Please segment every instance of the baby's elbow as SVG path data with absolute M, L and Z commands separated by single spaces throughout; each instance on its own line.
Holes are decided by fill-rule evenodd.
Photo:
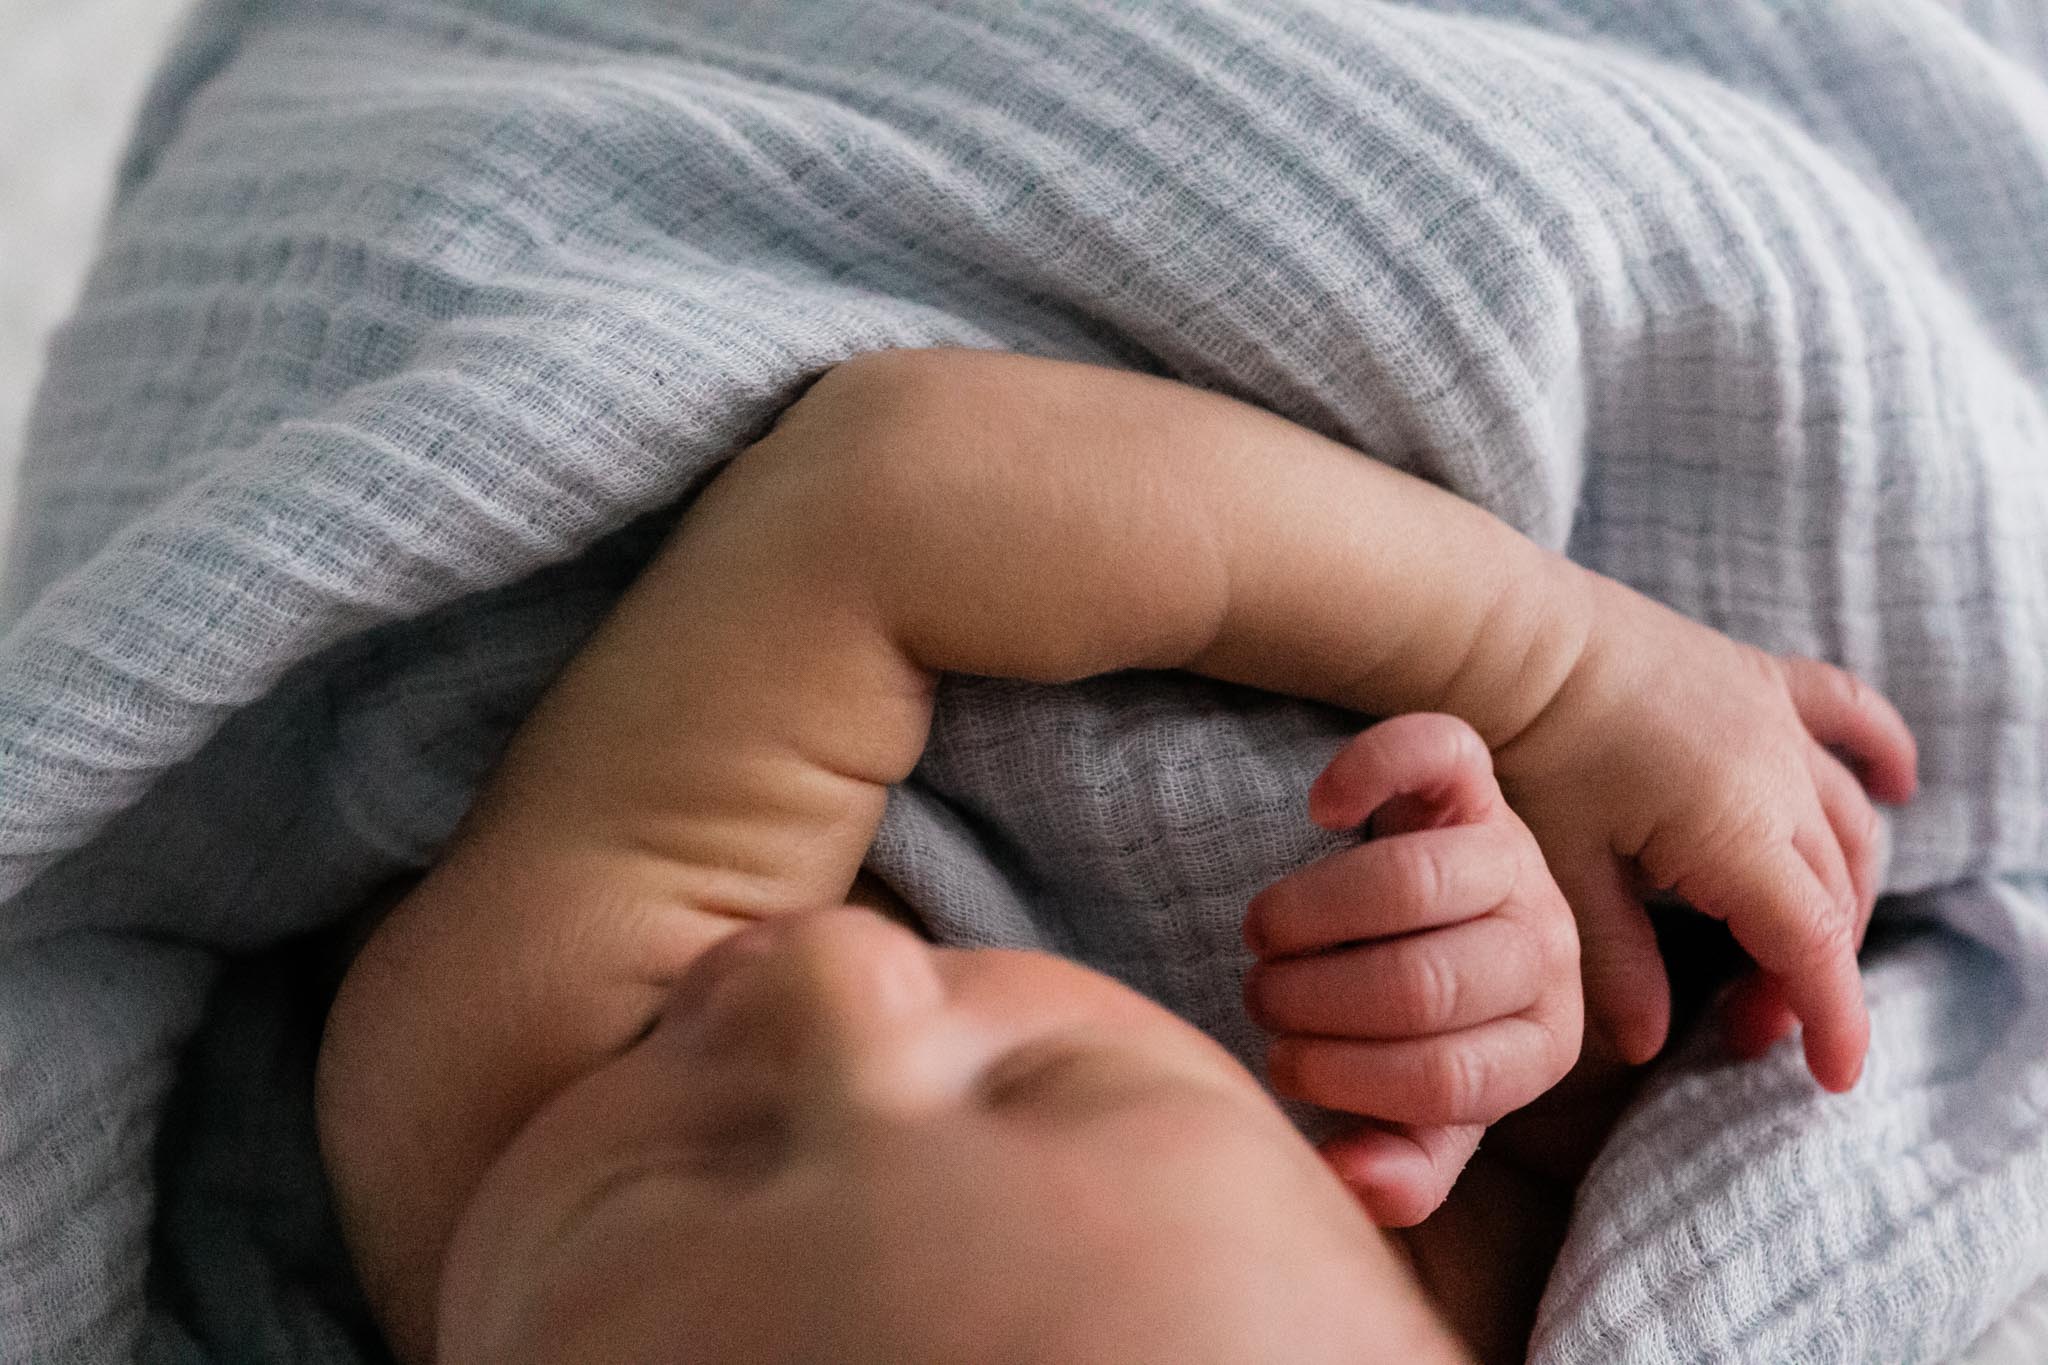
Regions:
M 741 460 L 771 475 L 787 508 L 786 525 L 812 546 L 841 556 L 869 549 L 858 570 L 872 580 L 906 573 L 925 552 L 957 530 L 965 515 L 1002 499 L 1001 484 L 1016 471 L 1002 458 L 1006 393 L 1001 362 L 1018 358 L 957 348 L 872 351 L 851 357 L 824 373 Z

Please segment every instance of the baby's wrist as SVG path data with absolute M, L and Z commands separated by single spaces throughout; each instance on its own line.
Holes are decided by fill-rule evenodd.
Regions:
M 1560 555 L 1517 537 L 1513 564 L 1500 578 L 1494 600 L 1482 616 L 1478 635 L 1447 689 L 1441 708 L 1468 721 L 1496 754 L 1521 736 L 1556 703 L 1593 647 L 1599 624 L 1598 576 Z

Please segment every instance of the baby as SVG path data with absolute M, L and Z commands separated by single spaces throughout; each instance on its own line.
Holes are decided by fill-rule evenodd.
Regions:
M 1532 545 L 1478 508 L 1259 410 L 1153 378 L 983 352 L 862 356 L 830 371 L 697 499 L 668 546 L 530 718 L 445 855 L 364 946 L 331 1012 L 319 1079 L 323 1148 L 363 1285 L 401 1357 L 417 1360 L 1251 1361 L 1461 1358 L 1462 1351 L 1377 1223 L 1412 1224 L 1440 1204 L 1483 1127 L 1553 1087 L 1580 1055 L 1580 993 L 1621 1060 L 1647 1060 L 1668 1028 L 1669 992 L 1640 898 L 1663 891 L 1725 921 L 1763 970 L 1743 991 L 1737 1042 L 1755 1050 L 1801 1021 L 1810 1069 L 1831 1090 L 1854 1084 L 1868 1038 L 1854 956 L 1875 895 L 1878 799 L 1911 794 L 1913 743 L 1893 709 L 1834 668 L 1747 649 Z M 1319 824 L 1377 832 L 1262 892 L 1247 915 L 1248 1007 L 1273 1033 L 1274 1089 L 1374 1121 L 1313 1153 L 1250 1076 L 1198 1031 L 1105 977 L 1040 954 L 937 948 L 862 866 L 888 792 L 918 761 L 941 671 L 1062 682 L 1122 668 L 1177 668 L 1387 716 L 1332 760 L 1309 798 Z

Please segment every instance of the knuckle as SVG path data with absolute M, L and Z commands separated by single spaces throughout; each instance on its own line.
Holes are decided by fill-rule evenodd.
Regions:
M 1426 1068 L 1425 1083 L 1447 1121 L 1454 1121 L 1479 1112 L 1490 1080 L 1488 1064 L 1480 1051 L 1466 1044 L 1436 1048 L 1428 1054 L 1430 1060 Z
M 1787 661 L 1761 648 L 1743 641 L 1735 641 L 1736 657 L 1740 663 L 1755 679 L 1769 684 L 1782 691 L 1785 686 L 1789 671 Z
M 1669 890 L 1697 906 L 1712 899 L 1712 888 L 1721 869 L 1747 865 L 1750 851 L 1783 842 L 1787 836 L 1778 829 L 1769 812 L 1754 800 L 1738 800 L 1718 819 L 1696 833 L 1689 844 L 1682 845 L 1675 833 L 1654 848 L 1654 858 L 1647 852 L 1642 862 L 1659 890 Z
M 1539 984 L 1539 1000 L 1553 996 L 1561 984 L 1568 983 L 1575 992 L 1580 984 L 1580 956 L 1578 936 L 1569 914 L 1540 913 L 1518 920 L 1519 944 L 1528 979 Z
M 1575 921 L 1561 897 L 1556 897 L 1554 905 L 1547 906 L 1536 917 L 1536 931 L 1542 971 L 1549 977 L 1568 977 L 1576 983 L 1581 957 L 1581 944 Z
M 1547 921 L 1548 917 L 1518 907 L 1494 917 L 1507 936 L 1503 948 L 1506 959 L 1520 972 L 1530 975 L 1541 974 L 1552 965 L 1554 929 Z
M 1559 1008 L 1542 1019 L 1545 1043 L 1543 1055 L 1545 1062 L 1544 1077 L 1537 1093 L 1546 1092 L 1565 1078 L 1578 1063 L 1584 1041 L 1584 1019 L 1577 992 L 1562 996 L 1558 1002 Z
M 1432 906 L 1441 904 L 1445 894 L 1445 878 L 1443 866 L 1432 850 L 1432 843 L 1421 839 L 1403 838 L 1385 844 L 1388 874 L 1392 884 L 1416 906 Z
M 1854 913 L 1845 913 L 1845 907 L 1832 905 L 1824 912 L 1816 912 L 1802 935 L 1801 951 L 1805 965 L 1811 968 L 1820 968 L 1853 954 L 1855 929 Z
M 1399 994 L 1415 1028 L 1427 1030 L 1446 1029 L 1456 1016 L 1462 993 L 1462 985 L 1457 972 L 1440 953 L 1416 948 L 1405 955 Z

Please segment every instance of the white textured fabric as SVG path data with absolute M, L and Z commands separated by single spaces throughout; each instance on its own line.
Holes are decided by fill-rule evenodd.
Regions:
M 1539 1360 L 1931 1360 L 1963 1348 L 2048 1265 L 2048 420 L 2048 24 L 2035 4 L 1920 0 L 1562 0 L 852 3 L 728 6 L 218 0 L 202 9 L 155 91 L 80 313 L 59 338 L 33 423 L 0 677 L 0 1360 L 159 1358 L 359 1358 L 366 1347 L 284 1274 L 215 1311 L 242 1260 L 190 1238 L 179 1284 L 145 1281 L 152 1142 L 178 1046 L 195 1028 L 217 949 L 258 949 L 338 916 L 382 877 L 430 858 L 505 732 L 655 542 L 658 518 L 826 365 L 878 345 L 982 344 L 1146 369 L 1232 392 L 1458 490 L 1542 539 L 1738 637 L 1844 662 L 1897 699 L 1923 744 L 1923 797 L 1897 820 L 1886 930 L 1870 959 L 1877 1041 L 1864 1085 L 1844 1099 L 1817 1095 L 1789 1049 L 1738 1068 L 1695 1046 L 1669 1063 L 1589 1178 L 1533 1348 Z M 1252 1057 L 1258 1042 L 1237 1010 L 1236 918 L 1251 890 L 1325 845 L 1299 827 L 1299 792 L 1355 718 L 1183 679 L 1122 677 L 1067 689 L 950 684 L 927 761 L 893 801 L 875 861 L 951 939 L 1053 946 L 1133 981 Z

